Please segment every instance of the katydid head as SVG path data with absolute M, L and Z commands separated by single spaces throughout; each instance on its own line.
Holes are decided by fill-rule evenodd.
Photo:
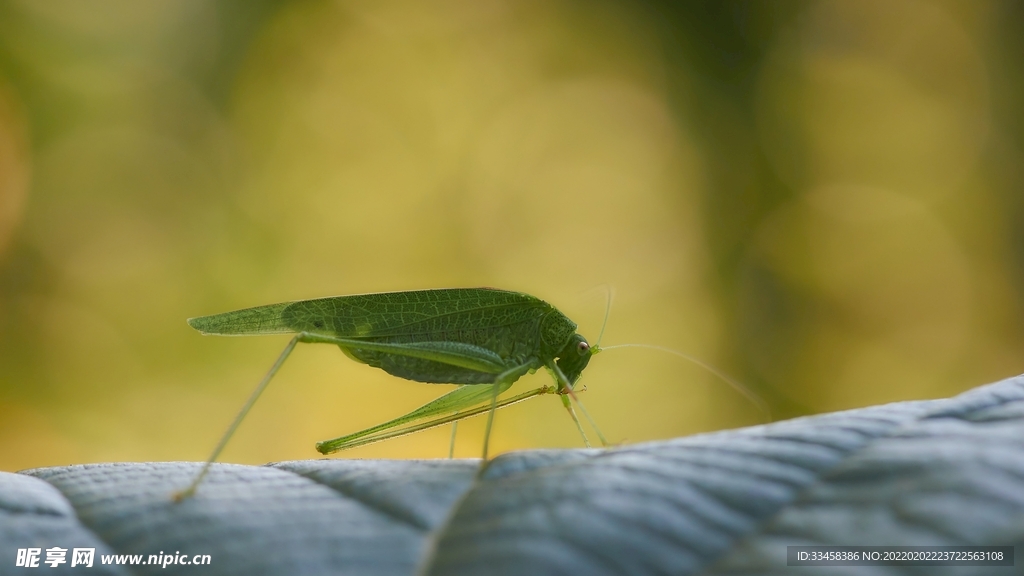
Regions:
M 570 384 L 574 384 L 579 378 L 582 372 L 586 367 L 590 360 L 591 356 L 599 350 L 595 347 L 592 347 L 582 335 L 578 334 L 574 334 L 563 348 L 557 355 L 558 359 L 556 363 L 558 367 L 566 377 Z

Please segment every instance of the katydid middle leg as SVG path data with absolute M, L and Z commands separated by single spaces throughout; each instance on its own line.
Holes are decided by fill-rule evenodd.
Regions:
M 452 424 L 448 459 L 453 459 L 454 455 L 455 442 L 458 425 L 457 421 Z M 456 415 L 458 414 L 456 411 Z
M 485 433 L 482 458 L 486 463 L 488 458 L 489 440 L 497 405 L 497 399 L 501 389 L 502 384 L 513 382 L 531 370 L 534 366 L 530 364 L 525 364 L 510 369 L 498 375 L 494 381 L 490 408 Z

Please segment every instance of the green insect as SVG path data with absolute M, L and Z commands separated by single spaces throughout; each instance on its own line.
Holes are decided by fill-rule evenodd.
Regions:
M 316 444 L 317 450 L 324 454 L 392 438 L 488 412 L 482 458 L 487 459 L 490 434 L 496 410 L 541 394 L 558 393 L 589 448 L 589 442 L 569 400 L 570 396 L 594 425 L 572 390 L 593 355 L 601 350 L 576 332 L 577 325 L 550 304 L 524 293 L 485 288 L 427 290 L 341 296 L 269 305 L 187 320 L 190 326 L 207 335 L 238 335 L 295 334 L 266 376 L 260 382 L 191 485 L 175 497 L 180 500 L 191 495 L 253 404 L 299 342 L 334 344 L 353 360 L 381 369 L 395 376 L 419 382 L 456 384 L 460 387 L 401 417 L 362 431 Z M 546 367 L 556 383 L 498 401 L 499 396 L 523 375 Z M 597 427 L 593 426 L 603 444 L 607 444 Z

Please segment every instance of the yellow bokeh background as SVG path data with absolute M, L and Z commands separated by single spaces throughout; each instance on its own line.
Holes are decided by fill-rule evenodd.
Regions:
M 202 460 L 288 338 L 204 338 L 185 325 L 185 318 L 262 304 L 332 295 L 457 286 L 492 286 L 532 293 L 561 309 L 594 341 L 604 321 L 607 286 L 615 293 L 603 344 L 646 343 L 677 349 L 721 368 L 764 398 L 776 419 L 908 399 L 943 397 L 1023 370 L 1024 273 L 1021 39 L 1024 12 L 1003 2 L 821 1 L 800 3 L 443 0 L 257 2 L 5 0 L 0 12 L 0 471 L 91 461 Z M 334 347 L 309 345 L 298 348 L 228 447 L 221 460 L 250 463 L 317 457 L 312 444 L 401 415 L 451 388 L 404 381 L 351 361 Z M 610 441 L 629 443 L 760 423 L 758 409 L 711 374 L 672 355 L 624 348 L 596 356 L 584 376 L 582 398 Z M 497 451 L 582 444 L 558 400 L 544 396 L 500 412 L 493 441 Z M 339 457 L 446 457 L 450 430 L 439 429 L 343 453 Z M 456 455 L 479 456 L 483 421 L 460 425 Z M 514 391 L 545 383 L 546 373 L 526 377 Z

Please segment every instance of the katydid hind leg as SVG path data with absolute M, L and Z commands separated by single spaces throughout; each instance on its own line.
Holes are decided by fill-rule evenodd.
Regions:
M 212 464 L 219 456 L 226 445 L 259 397 L 293 350 L 299 341 L 299 336 L 292 338 L 273 365 L 253 391 L 247 401 L 223 435 L 210 456 L 192 482 L 187 488 L 174 494 L 173 499 L 179 502 L 192 496 L 209 470 Z

